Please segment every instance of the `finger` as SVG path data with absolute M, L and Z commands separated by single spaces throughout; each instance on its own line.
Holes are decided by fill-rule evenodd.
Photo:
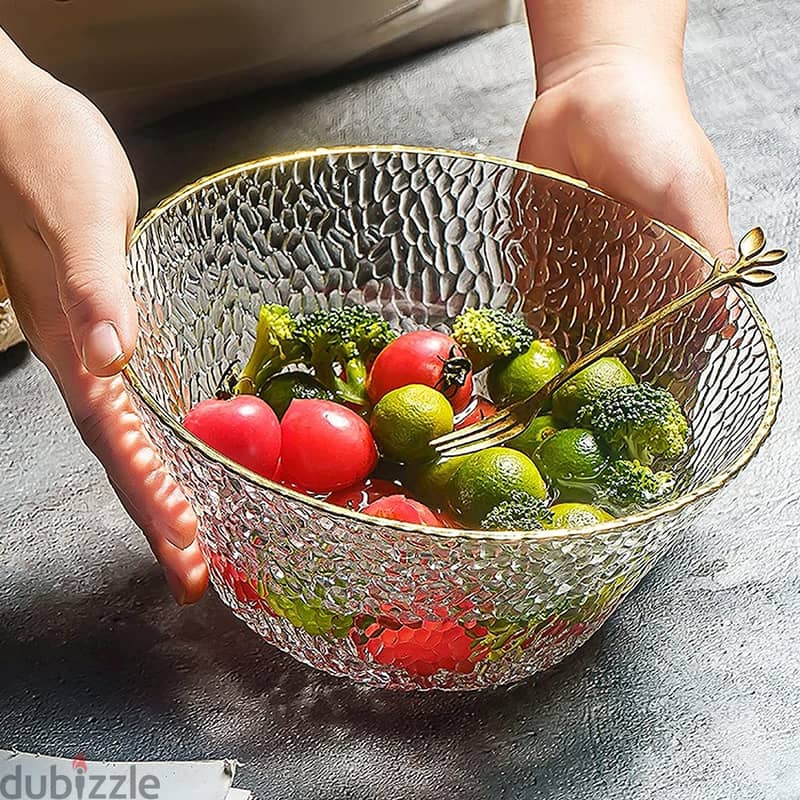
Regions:
M 136 310 L 128 285 L 125 257 L 129 233 L 136 216 L 138 203 L 135 180 L 126 157 L 112 130 L 93 105 L 61 86 L 62 113 L 55 124 L 62 128 L 53 135 L 63 148 L 63 158 L 43 166 L 43 175 L 28 181 L 31 223 L 46 244 L 53 259 L 60 303 L 67 320 L 76 351 L 86 368 L 95 375 L 106 376 L 116 373 L 128 360 L 134 347 L 137 331 Z
M 111 207 L 96 209 L 88 213 L 83 209 L 82 220 L 69 216 L 50 226 L 41 226 L 40 230 L 53 258 L 60 304 L 66 317 L 74 347 L 86 369 L 98 376 L 107 376 L 116 373 L 129 359 L 134 347 L 137 333 L 136 309 L 128 286 L 125 259 L 128 225 L 124 210 Z
M 689 234 L 707 249 L 714 258 L 720 258 L 725 263 L 733 263 L 737 257 L 729 221 L 728 193 L 724 173 L 715 161 L 692 170 L 683 170 L 677 174 L 662 197 L 656 203 L 653 216 Z
M 132 406 L 123 382 L 119 376 L 107 379 L 97 379 L 76 364 L 71 375 L 62 369 L 58 376 L 72 416 L 85 442 L 105 467 L 113 484 L 126 500 L 126 507 L 142 529 L 152 536 L 159 535 L 178 549 L 188 548 L 194 541 L 197 528 L 197 519 L 185 496 L 167 471 L 151 444 Z
M 32 231 L 21 226 L 5 226 L 0 232 L 3 243 L 10 292 L 34 351 L 41 356 L 56 379 L 72 416 L 84 440 L 105 467 L 113 484 L 125 496 L 127 509 L 138 525 L 153 537 L 158 535 L 177 548 L 190 548 L 196 535 L 197 520 L 187 500 L 158 457 L 131 404 L 121 377 L 99 378 L 87 372 L 76 357 L 64 317 L 59 312 L 59 298 L 54 284 L 53 267 L 48 251 Z M 19 269 L 18 263 L 25 263 L 26 269 Z
M 162 567 L 169 590 L 179 605 L 189 604 L 197 601 L 203 596 L 208 584 L 208 570 L 196 541 L 184 549 L 177 548 L 162 536 L 159 529 L 142 528 L 154 554 Z M 137 512 L 124 491 L 112 481 L 112 485 L 126 511 L 133 517 Z

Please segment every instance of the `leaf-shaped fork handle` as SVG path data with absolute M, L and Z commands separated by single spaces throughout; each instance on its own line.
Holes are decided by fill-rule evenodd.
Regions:
M 717 260 L 708 278 L 701 284 L 662 306 L 573 362 L 529 398 L 511 405 L 482 421 L 436 439 L 431 444 L 439 456 L 445 458 L 464 455 L 490 447 L 500 445 L 521 433 L 554 392 L 579 372 L 599 359 L 620 349 L 675 313 L 724 285 L 742 283 L 752 286 L 764 286 L 776 280 L 776 274 L 769 268 L 782 262 L 788 254 L 783 250 L 777 249 L 764 252 L 766 242 L 763 230 L 758 226 L 742 237 L 739 246 L 739 259 L 730 267 Z

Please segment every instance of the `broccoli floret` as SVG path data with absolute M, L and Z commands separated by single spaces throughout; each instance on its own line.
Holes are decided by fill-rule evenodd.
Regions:
M 526 352 L 533 342 L 534 334 L 521 319 L 502 309 L 481 308 L 465 310 L 454 322 L 452 334 L 472 363 L 475 372 L 479 372 L 498 360 Z
M 621 460 L 616 462 L 603 474 L 600 495 L 601 501 L 610 505 L 618 512 L 634 508 L 645 508 L 656 504 L 671 494 L 675 485 L 674 475 L 665 471 L 654 472 L 651 468 L 636 461 Z
M 520 531 L 542 529 L 553 523 L 553 514 L 546 502 L 529 494 L 519 491 L 511 493 L 510 499 L 499 504 L 490 511 L 483 521 L 481 527 L 486 530 L 501 530 Z
M 334 310 L 318 312 L 298 320 L 296 335 L 307 347 L 310 355 L 309 362 L 313 368 L 317 379 L 335 393 L 338 400 L 366 408 L 369 404 L 365 386 L 369 362 L 397 336 L 379 315 L 361 306 L 353 306 Z
M 605 391 L 593 401 L 583 407 L 578 414 L 578 425 L 592 429 L 617 454 L 648 466 L 652 464 L 656 456 L 673 459 L 680 455 L 686 446 L 689 432 L 688 422 L 676 399 L 666 390 L 646 383 L 616 387 Z
M 305 343 L 297 338 L 296 333 L 297 321 L 286 306 L 270 304 L 261 306 L 256 329 L 256 337 L 252 352 L 234 387 L 235 394 L 257 394 L 268 380 L 287 366 L 306 360 L 309 354 Z

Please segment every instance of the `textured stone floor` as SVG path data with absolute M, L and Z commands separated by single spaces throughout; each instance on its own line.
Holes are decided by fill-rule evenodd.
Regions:
M 800 375 L 798 190 L 800 186 L 800 5 L 794 0 L 695 0 L 692 11 L 687 69 L 693 104 L 728 169 L 735 232 L 762 223 L 773 241 L 794 251 L 777 284 L 759 292 L 760 303 L 777 336 L 785 363 L 786 396 L 774 435 L 744 474 L 716 497 L 711 507 L 595 638 L 550 676 L 509 689 L 468 696 L 408 696 L 366 691 L 302 667 L 264 644 L 229 615 L 212 593 L 195 608 L 174 608 L 144 543 L 117 503 L 99 468 L 83 448 L 44 369 L 21 349 L 0 358 L 0 745 L 97 758 L 190 758 L 236 756 L 245 762 L 239 780 L 265 798 L 473 798 L 751 800 L 800 799 L 800 543 L 799 537 L 800 407 L 796 394 Z M 318 89 L 252 98 L 165 122 L 127 139 L 147 204 L 200 174 L 257 155 L 336 143 L 415 143 L 512 155 L 532 91 L 525 31 L 514 27 L 364 76 L 348 76 Z

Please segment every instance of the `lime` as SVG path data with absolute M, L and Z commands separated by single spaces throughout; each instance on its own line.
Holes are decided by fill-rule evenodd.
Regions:
M 559 498 L 563 500 L 574 500 L 593 499 L 595 493 L 593 483 L 606 466 L 608 459 L 600 442 L 590 431 L 577 428 L 570 428 L 558 431 L 543 441 L 533 455 L 534 462 Z
M 548 340 L 536 340 L 526 352 L 512 358 L 497 362 L 490 368 L 488 375 L 488 388 L 491 399 L 499 408 L 527 398 L 538 390 L 566 366 L 566 360 Z
M 552 402 L 553 414 L 558 420 L 572 424 L 579 409 L 584 405 L 594 400 L 607 389 L 635 384 L 635 379 L 621 361 L 614 357 L 604 357 L 579 372 L 553 394 Z
M 294 626 L 301 629 L 314 636 L 325 635 L 341 638 L 347 635 L 353 624 L 352 616 L 335 613 L 323 607 L 321 601 L 315 598 L 309 601 L 296 596 L 290 596 L 271 592 L 267 592 L 267 601 L 271 609 L 280 616 L 285 618 Z
M 419 461 L 431 457 L 433 452 L 429 445 L 432 440 L 453 430 L 454 418 L 452 406 L 445 396 L 431 387 L 419 384 L 411 384 L 394 390 L 384 395 L 374 408 L 371 419 L 371 429 L 381 451 L 386 458 L 399 462 Z
M 492 447 L 468 456 L 452 477 L 448 485 L 451 507 L 470 524 L 478 524 L 490 511 L 501 503 L 511 499 L 515 492 L 521 491 L 541 499 L 547 499 L 547 487 L 535 464 L 524 454 L 511 449 Z
M 534 419 L 523 432 L 514 438 L 505 443 L 507 446 L 531 456 L 543 441 L 557 432 L 558 427 L 554 419 L 551 415 L 542 415 Z
M 450 479 L 469 456 L 459 456 L 452 458 L 435 460 L 409 466 L 407 474 L 407 484 L 414 494 L 420 501 L 437 508 L 447 505 L 447 489 Z
M 614 518 L 603 510 L 591 505 L 580 503 L 561 503 L 552 506 L 553 522 L 549 527 L 553 529 L 569 529 L 580 528 L 610 521 Z
M 278 417 L 282 418 L 293 399 L 317 399 L 334 400 L 333 393 L 308 373 L 296 371 L 279 374 L 267 381 L 257 395 L 272 407 Z

